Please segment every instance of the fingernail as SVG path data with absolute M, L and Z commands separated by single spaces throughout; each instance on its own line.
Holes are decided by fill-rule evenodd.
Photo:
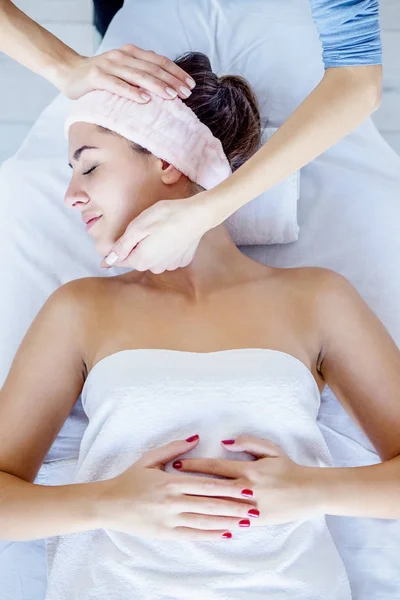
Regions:
M 185 95 L 185 97 L 189 97 L 190 96 L 192 92 L 187 88 L 183 86 L 181 87 L 180 88 L 180 89 L 183 95 Z
M 242 527 L 250 527 L 250 520 L 246 519 L 242 519 L 244 520 L 239 521 L 239 526 Z
M 166 91 L 171 97 L 175 98 L 177 96 L 177 92 L 173 89 L 168 87 L 167 86 Z
M 189 78 L 187 78 L 186 81 L 188 85 L 192 90 L 196 85 L 195 81 Z
M 195 434 L 197 435 L 194 435 L 186 439 L 186 442 L 190 442 L 188 443 L 195 441 L 199 439 L 199 435 Z
M 229 444 L 230 445 L 235 443 L 235 440 L 223 440 L 222 443 L 227 444 Z
M 260 514 L 258 510 L 256 509 L 251 509 L 248 511 L 248 515 L 254 517 L 259 517 Z
M 117 262 L 118 260 L 118 255 L 114 252 L 110 252 L 110 253 L 105 259 L 105 263 L 106 261 L 107 265 L 111 266 Z
M 183 466 L 181 461 L 176 461 L 173 463 L 173 467 L 176 469 L 181 469 L 182 467 Z
M 232 538 L 232 534 L 229 532 L 224 532 L 226 533 L 222 534 L 222 537 L 227 538 Z
M 148 101 L 152 98 L 149 95 L 142 93 L 141 96 L 145 101 Z
M 249 489 L 243 489 L 241 492 L 242 495 L 248 497 L 252 497 L 253 495 L 253 491 Z

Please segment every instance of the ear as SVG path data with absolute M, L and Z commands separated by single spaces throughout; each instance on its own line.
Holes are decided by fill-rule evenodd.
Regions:
M 171 164 L 163 160 L 162 159 L 161 175 L 161 179 L 163 183 L 167 185 L 171 185 L 177 183 L 182 175 L 182 173 L 178 170 Z

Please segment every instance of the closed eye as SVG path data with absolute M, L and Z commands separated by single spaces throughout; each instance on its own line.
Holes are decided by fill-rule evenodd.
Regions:
M 99 165 L 95 165 L 97 166 L 94 166 L 90 169 L 87 171 L 82 174 L 84 175 L 88 175 L 94 171 L 97 167 Z

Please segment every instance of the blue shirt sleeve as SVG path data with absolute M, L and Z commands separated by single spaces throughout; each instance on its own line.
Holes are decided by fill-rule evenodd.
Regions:
M 323 49 L 323 60 L 326 68 L 334 67 L 382 64 L 382 50 L 379 19 L 379 0 L 310 0 L 313 17 L 319 33 Z

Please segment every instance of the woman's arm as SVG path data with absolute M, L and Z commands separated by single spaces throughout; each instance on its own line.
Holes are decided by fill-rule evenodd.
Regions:
M 187 74 L 170 60 L 153 52 L 143 50 L 131 44 L 91 57 L 81 56 L 48 31 L 36 23 L 20 10 L 9 0 L 0 0 L 0 50 L 49 81 L 68 97 L 74 99 L 94 89 L 104 89 L 141 103 L 147 102 L 151 98 L 142 90 L 150 90 L 166 100 L 175 97 L 186 98 L 195 84 Z
M 369 438 L 384 462 L 380 464 L 366 467 L 313 469 L 312 477 L 319 508 L 327 514 L 349 516 L 400 519 L 400 351 L 381 322 L 369 308 L 349 282 L 339 275 L 325 271 L 322 284 L 317 298 L 317 317 L 323 337 L 322 350 L 318 367 L 321 374 L 344 407 Z
M 95 528 L 95 512 L 98 508 L 96 499 L 102 488 L 102 483 L 49 487 L 32 484 L 49 449 L 70 412 L 81 391 L 85 377 L 84 350 L 84 325 L 80 307 L 82 300 L 76 293 L 76 283 L 62 287 L 52 295 L 38 315 L 26 335 L 16 355 L 6 382 L 0 392 L 0 539 L 17 540 L 28 540 L 82 531 Z
M 43 538 L 82 532 L 101 527 L 103 523 L 100 516 L 102 500 L 108 481 L 93 482 L 82 484 L 75 484 L 60 486 L 45 486 L 33 484 L 7 473 L 0 472 L 0 540 L 13 541 L 29 541 Z

